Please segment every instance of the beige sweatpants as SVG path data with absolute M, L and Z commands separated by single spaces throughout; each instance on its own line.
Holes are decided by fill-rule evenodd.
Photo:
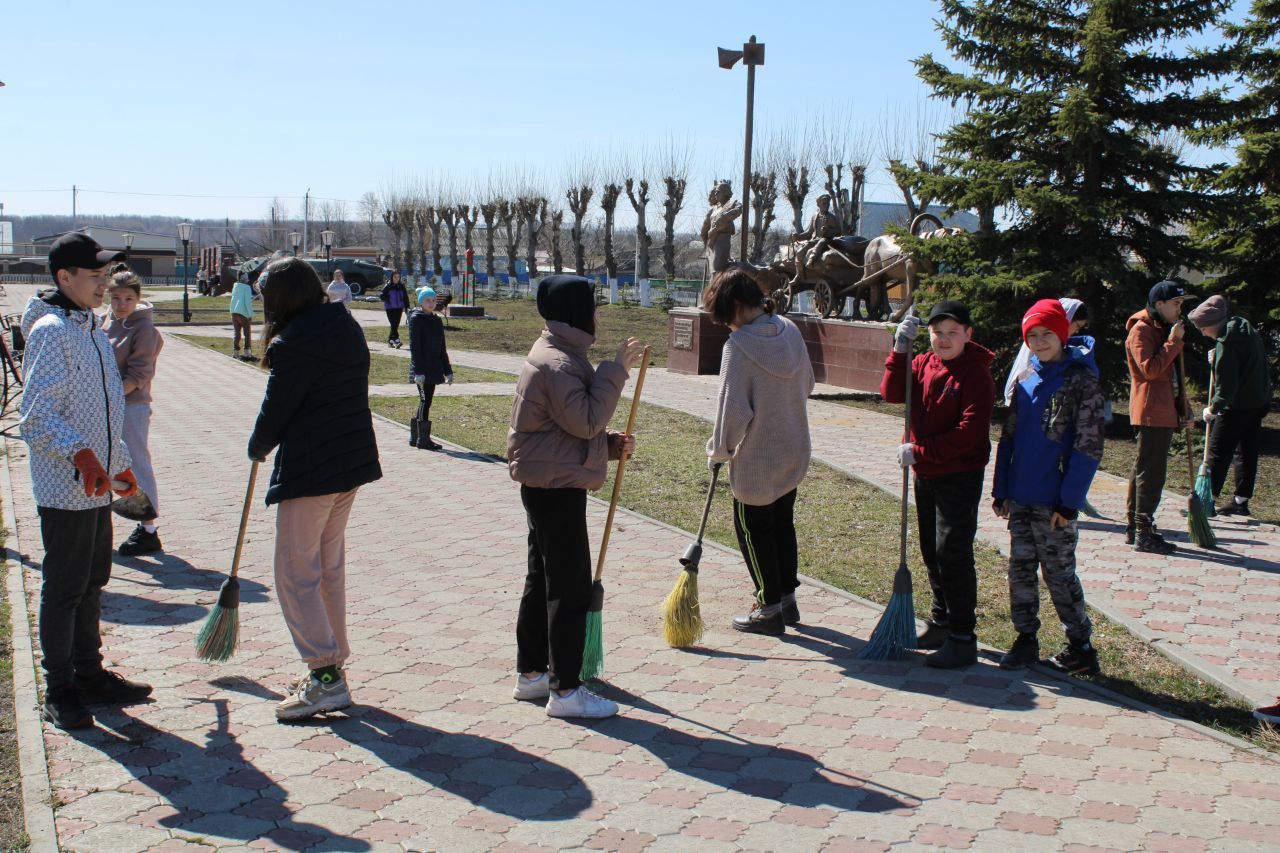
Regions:
M 343 665 L 350 655 L 345 622 L 345 529 L 358 489 L 347 492 L 286 500 L 278 504 L 274 564 L 276 591 L 285 620 L 301 657 L 310 669 Z

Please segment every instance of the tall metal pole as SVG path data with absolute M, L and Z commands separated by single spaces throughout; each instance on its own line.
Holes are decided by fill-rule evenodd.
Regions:
M 740 260 L 744 262 L 748 259 L 749 222 L 751 187 L 751 173 L 755 64 L 747 61 L 747 91 L 742 192 L 743 204 L 742 202 L 740 245 Z M 755 43 L 756 38 L 753 34 L 750 39 L 750 43 Z
M 183 322 L 188 324 L 191 320 L 191 312 L 189 306 L 188 279 L 189 279 L 189 240 L 183 239 L 184 254 L 183 275 Z

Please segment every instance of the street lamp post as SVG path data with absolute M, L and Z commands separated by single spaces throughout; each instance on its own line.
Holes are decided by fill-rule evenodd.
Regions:
M 744 261 L 748 258 L 749 215 L 750 211 L 751 171 L 755 67 L 763 65 L 765 56 L 765 44 L 756 42 L 756 38 L 753 34 L 740 52 L 718 48 L 718 63 L 721 68 L 729 70 L 741 59 L 748 69 L 744 149 L 744 160 L 742 190 L 743 197 L 740 232 L 740 260 Z
M 189 275 L 189 246 L 192 229 L 192 225 L 188 220 L 178 224 L 178 233 L 183 245 L 183 323 L 190 323 L 192 314 L 189 305 L 189 293 L 188 289 Z
M 131 249 L 134 239 L 134 235 L 130 232 L 124 232 L 123 236 L 123 240 L 125 247 L 125 261 L 126 265 L 129 263 L 131 254 Z
M 321 232 L 322 243 L 325 251 L 326 264 L 328 277 L 332 280 L 331 248 L 335 235 L 334 231 L 326 229 Z
M 302 236 L 299 232 L 290 232 L 289 237 L 292 247 L 294 257 L 298 256 L 298 250 L 301 242 Z

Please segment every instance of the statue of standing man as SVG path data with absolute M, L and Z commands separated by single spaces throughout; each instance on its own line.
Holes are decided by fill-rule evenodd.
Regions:
M 735 232 L 735 221 L 741 216 L 742 208 L 740 203 L 732 199 L 732 190 L 729 182 L 724 181 L 717 184 L 710 194 L 708 211 L 701 230 L 701 238 L 704 245 L 712 274 L 722 271 L 729 266 L 732 236 Z

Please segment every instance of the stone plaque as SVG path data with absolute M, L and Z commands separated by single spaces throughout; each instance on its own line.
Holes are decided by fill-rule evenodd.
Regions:
M 694 319 L 690 318 L 673 318 L 673 341 L 672 346 L 677 349 L 686 350 L 691 350 L 693 346 Z

